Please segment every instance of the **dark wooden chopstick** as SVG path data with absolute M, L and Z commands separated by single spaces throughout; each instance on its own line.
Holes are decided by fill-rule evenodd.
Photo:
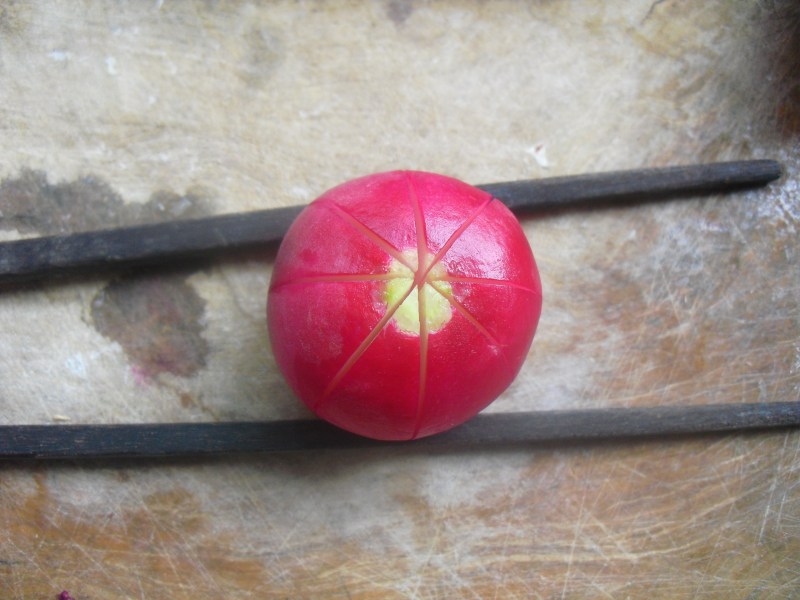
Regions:
M 448 432 L 411 442 L 380 442 L 352 435 L 319 420 L 300 420 L 265 422 L 187 423 L 104 425 L 0 425 L 0 459 L 64 459 L 205 456 L 234 454 L 384 447 L 403 445 L 426 448 L 473 448 L 558 442 L 645 438 L 800 426 L 800 401 L 789 402 L 624 408 L 483 414 Z
M 555 210 L 577 206 L 587 206 L 605 202 L 610 203 L 639 200 L 646 198 L 662 199 L 666 197 L 724 191 L 764 185 L 780 177 L 783 171 L 780 163 L 772 160 L 748 160 L 659 168 L 641 169 L 488 184 L 478 186 L 502 201 L 513 210 L 521 212 Z
M 0 284 L 79 272 L 90 272 L 115 266 L 149 264 L 182 258 L 209 256 L 224 250 L 257 246 L 279 242 L 303 205 L 238 214 L 229 214 L 205 218 L 30 239 L 0 243 Z M 781 175 L 781 165 L 769 159 L 622 171 L 478 185 L 518 212 L 549 211 L 573 207 L 721 191 L 767 184 Z

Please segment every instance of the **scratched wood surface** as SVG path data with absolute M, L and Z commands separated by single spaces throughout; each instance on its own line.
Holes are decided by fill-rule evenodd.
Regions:
M 415 1 L 212 3 L 198 2 L 113 3 L 0 2 L 0 240 L 295 204 L 355 175 L 401 167 L 443 172 L 476 183 L 594 171 L 745 158 L 776 158 L 787 168 L 783 179 L 764 190 L 632 208 L 548 214 L 523 221 L 542 272 L 546 301 L 539 331 L 520 378 L 489 411 L 799 399 L 800 387 L 800 199 L 799 11 L 792 1 L 543 2 Z M 74 598 L 785 598 L 800 596 L 800 433 L 780 432 L 603 445 L 551 445 L 511 451 L 355 450 L 284 456 L 141 462 L 0 464 L 0 598 L 48 599 L 67 589 Z M 36 284 L 0 293 L 0 423 L 106 423 L 307 417 L 275 370 L 265 330 L 265 306 L 272 254 L 264 251 L 187 269 L 160 269 Z

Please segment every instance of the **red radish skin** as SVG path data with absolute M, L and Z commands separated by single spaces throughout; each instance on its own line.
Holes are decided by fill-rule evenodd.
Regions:
M 414 171 L 396 171 L 368 176 L 339 185 L 310 204 L 293 223 L 279 249 L 270 286 L 267 308 L 269 333 L 276 362 L 293 391 L 316 415 L 358 435 L 384 440 L 407 440 L 439 433 L 469 420 L 499 396 L 516 377 L 529 351 L 542 308 L 541 283 L 531 248 L 515 216 L 500 202 L 483 191 L 446 176 Z

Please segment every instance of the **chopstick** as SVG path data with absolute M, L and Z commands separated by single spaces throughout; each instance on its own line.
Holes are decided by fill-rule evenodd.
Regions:
M 265 422 L 177 423 L 104 425 L 0 425 L 0 459 L 69 459 L 191 457 L 239 454 L 269 453 L 408 446 L 417 448 L 480 449 L 490 447 L 519 446 L 558 442 L 584 442 L 616 439 L 649 439 L 670 436 L 795 427 L 800 426 L 800 401 L 788 402 L 618 408 L 482 414 L 448 432 L 409 442 L 381 442 L 353 435 L 319 420 L 292 420 Z
M 132 266 L 213 255 L 223 251 L 278 243 L 304 206 L 291 206 L 281 208 L 88 232 L 44 237 L 0 243 L 0 284 L 10 283 L 73 273 L 92 272 L 119 266 Z M 657 199 L 673 196 L 721 191 L 763 185 L 781 176 L 781 164 L 771 160 L 754 160 L 599 173 L 478 185 L 517 212 L 552 211 L 575 207 L 598 206 L 602 204 Z

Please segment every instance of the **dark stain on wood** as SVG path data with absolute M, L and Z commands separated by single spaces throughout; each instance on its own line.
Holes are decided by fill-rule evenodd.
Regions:
M 205 366 L 210 347 L 202 334 L 204 327 L 205 302 L 184 279 L 168 275 L 138 276 L 113 281 L 99 292 L 91 302 L 91 313 L 94 326 L 103 335 L 119 343 L 144 376 L 152 378 L 164 372 L 185 377 L 191 376 Z
M 284 43 L 277 33 L 266 27 L 254 27 L 245 35 L 246 45 L 246 51 L 240 66 L 240 76 L 245 83 L 252 87 L 259 87 L 271 78 L 283 62 L 285 54 Z
M 102 178 L 92 175 L 87 175 L 70 181 L 51 184 L 43 171 L 23 169 L 18 176 L 5 179 L 0 183 L 0 230 L 15 230 L 23 234 L 37 233 L 45 235 L 66 234 L 114 227 L 138 225 L 166 220 L 195 218 L 207 215 L 211 212 L 208 194 L 202 190 L 194 189 L 181 194 L 168 190 L 155 190 L 146 203 L 128 203 Z
M 119 343 L 142 375 L 152 378 L 161 373 L 170 373 L 184 377 L 192 375 L 206 364 L 208 345 L 202 335 L 205 303 L 187 282 L 185 274 L 132 275 L 110 283 L 95 296 L 90 307 L 94 327 L 105 336 Z M 0 230 L 16 230 L 22 234 L 53 235 L 151 223 L 168 220 L 197 218 L 210 213 L 208 195 L 196 189 L 181 195 L 169 190 L 155 190 L 146 203 L 128 203 L 105 180 L 93 175 L 53 184 L 43 171 L 24 169 L 15 177 L 0 181 Z
M 32 20 L 31 15 L 32 9 L 29 3 L 13 0 L 8 0 L 0 3 L 0 33 L 11 36 L 18 35 L 25 31 Z
M 766 79 L 774 86 L 775 112 L 779 133 L 788 138 L 796 136 L 800 131 L 800 4 L 789 0 L 773 3 L 764 34 L 767 48 L 771 48 L 770 56 L 771 76 Z
M 414 10 L 413 2 L 410 0 L 389 0 L 386 5 L 386 12 L 389 18 L 396 26 L 400 26 L 404 24 L 412 14 Z

